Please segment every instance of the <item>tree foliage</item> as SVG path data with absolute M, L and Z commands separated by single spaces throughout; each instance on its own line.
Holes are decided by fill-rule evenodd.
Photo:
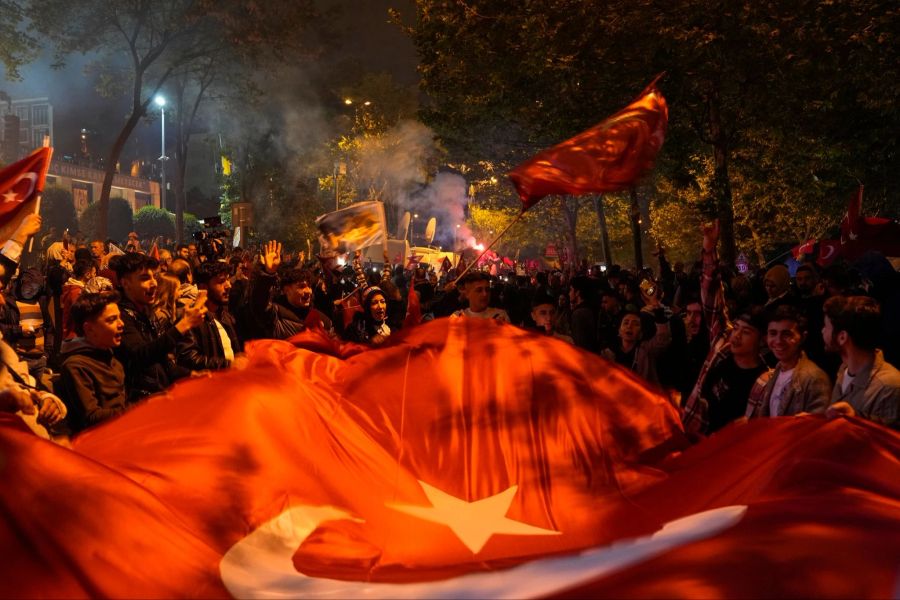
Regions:
M 42 230 L 48 231 L 52 228 L 59 234 L 68 229 L 73 232 L 78 226 L 78 219 L 71 192 L 61 187 L 51 186 L 44 189 L 41 201 L 40 212 L 42 219 Z
M 143 239 L 148 239 L 156 237 L 160 237 L 163 239 L 173 239 L 175 236 L 175 231 L 174 216 L 166 210 L 150 206 L 143 206 L 134 216 L 134 230 Z
M 110 202 L 107 218 L 108 224 L 108 236 L 104 238 L 101 234 L 99 223 L 100 219 L 100 202 L 94 202 L 87 206 L 79 218 L 79 229 L 88 239 L 111 239 L 121 243 L 133 229 L 133 211 L 127 200 L 120 198 L 112 198 Z

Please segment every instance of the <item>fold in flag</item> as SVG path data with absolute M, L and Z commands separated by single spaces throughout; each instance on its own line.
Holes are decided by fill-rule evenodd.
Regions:
M 44 188 L 46 177 L 51 161 L 53 151 L 52 147 L 41 147 L 26 157 L 5 167 L 0 173 L 0 241 L 6 241 L 18 226 L 25 215 L 36 211 L 37 201 Z
M 396 334 L 377 350 L 333 342 L 319 329 L 308 330 L 289 341 L 265 340 L 248 345 L 249 367 L 186 381 L 75 439 L 71 451 L 35 437 L 12 415 L 0 414 L 0 576 L 4 597 L 36 597 L 442 598 L 452 597 L 890 597 L 898 580 L 900 434 L 855 418 L 828 421 L 818 416 L 758 420 L 728 427 L 695 447 L 687 448 L 677 411 L 665 396 L 647 387 L 630 372 L 558 340 L 485 319 L 441 319 Z
M 667 127 L 668 111 L 666 101 L 656 86 L 657 77 L 630 105 L 588 130 L 551 148 L 545 150 L 518 166 L 509 173 L 523 204 L 523 210 L 527 210 L 545 196 L 553 194 L 581 195 L 591 193 L 615 192 L 630 188 L 642 174 L 651 169 L 664 140 Z
M 810 238 L 805 242 L 792 248 L 791 252 L 795 260 L 799 260 L 801 256 L 806 256 L 811 255 L 814 251 L 815 246 L 818 241 L 814 238 Z
M 862 217 L 862 210 L 863 186 L 860 185 L 857 193 L 849 202 L 847 211 L 840 225 L 841 241 L 840 254 L 849 260 L 854 260 L 869 251 L 876 251 L 891 257 L 900 256 L 900 223 L 894 220 L 880 217 Z
M 386 239 L 386 231 L 383 202 L 371 201 L 356 204 L 344 209 L 325 214 L 317 218 L 316 223 L 319 233 L 319 237 L 323 250 L 329 250 L 342 254 L 384 243 Z

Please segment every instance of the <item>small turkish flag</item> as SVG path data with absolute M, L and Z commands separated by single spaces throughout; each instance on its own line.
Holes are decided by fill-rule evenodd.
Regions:
M 0 173 L 0 233 L 3 239 L 8 239 L 9 235 L 3 235 L 9 227 L 16 228 L 24 212 L 34 212 L 34 202 L 42 192 L 52 156 L 52 147 L 43 147 L 35 150 L 32 154 L 6 167 Z M 23 211 L 26 206 L 30 209 Z

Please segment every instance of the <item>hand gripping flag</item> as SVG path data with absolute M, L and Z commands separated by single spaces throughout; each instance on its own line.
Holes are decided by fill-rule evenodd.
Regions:
M 759 420 L 728 428 L 687 450 L 677 413 L 664 396 L 644 386 L 632 373 L 562 342 L 502 324 L 473 319 L 442 319 L 396 334 L 378 350 L 334 342 L 315 329 L 287 341 L 257 341 L 248 346 L 249 368 L 187 381 L 75 439 L 73 451 L 33 437 L 10 415 L 0 415 L 0 579 L 4 596 L 407 598 L 454 597 L 642 596 L 795 597 L 887 597 L 897 579 L 900 435 L 866 421 L 809 417 Z
M 386 239 L 386 232 L 383 203 L 374 201 L 355 204 L 347 208 L 325 214 L 317 218 L 316 223 L 319 233 L 319 238 L 323 249 L 343 254 L 367 247 L 384 243 Z
M 52 147 L 41 147 L 28 156 L 4 168 L 0 173 L 0 242 L 4 241 L 9 238 L 21 221 L 24 215 L 36 212 L 37 202 L 43 190 L 52 155 Z
M 523 211 L 528 209 L 545 196 L 553 194 L 577 195 L 620 191 L 632 187 L 640 176 L 652 167 L 664 140 L 667 127 L 668 111 L 666 101 L 656 86 L 657 77 L 630 105 L 581 134 L 543 151 L 515 168 L 509 173 L 523 204 Z

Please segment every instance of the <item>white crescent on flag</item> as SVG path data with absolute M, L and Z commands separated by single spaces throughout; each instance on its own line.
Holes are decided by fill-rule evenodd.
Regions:
M 472 573 L 453 578 L 429 582 L 401 583 L 360 582 L 310 577 L 294 569 L 292 557 L 301 544 L 324 522 L 341 519 L 360 521 L 341 509 L 330 506 L 296 506 L 286 510 L 239 541 L 226 552 L 219 564 L 220 577 L 228 590 L 235 598 L 278 599 L 296 597 L 316 599 L 347 598 L 389 599 L 400 598 L 534 598 L 554 594 L 647 560 L 686 544 L 711 537 L 737 524 L 745 514 L 748 507 L 740 505 L 724 507 L 698 513 L 669 522 L 652 535 L 620 540 L 610 545 L 592 548 L 575 555 L 534 560 L 505 570 Z
M 2 203 L 20 202 L 30 197 L 35 190 L 38 176 L 37 173 L 31 172 L 20 174 L 16 179 L 15 179 L 3 195 Z M 17 186 L 23 179 L 27 179 L 29 182 L 28 190 L 23 194 L 21 194 L 15 190 Z

